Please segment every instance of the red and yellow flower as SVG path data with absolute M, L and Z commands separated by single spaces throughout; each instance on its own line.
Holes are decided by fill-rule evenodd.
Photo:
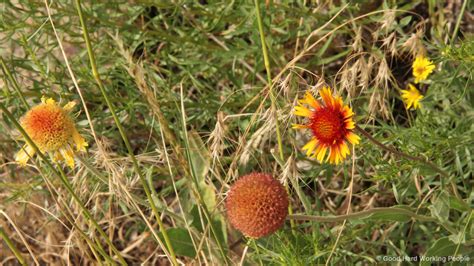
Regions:
M 301 129 L 309 129 L 313 136 L 311 139 L 302 149 L 306 151 L 307 156 L 316 158 L 319 162 L 328 161 L 333 164 L 340 164 L 350 153 L 347 142 L 354 145 L 359 143 L 360 137 L 354 133 L 355 125 L 353 118 L 354 113 L 350 107 L 344 104 L 340 96 L 334 97 L 328 87 L 325 87 L 319 91 L 323 102 L 316 100 L 310 91 L 306 92 L 304 98 L 298 101 L 298 105 L 295 107 L 294 114 L 300 116 L 307 118 L 306 124 L 294 124 L 292 128 Z M 325 160 L 326 154 L 329 149 L 329 154 Z
M 84 139 L 77 130 L 71 117 L 70 113 L 75 104 L 74 102 L 70 102 L 63 107 L 59 106 L 53 99 L 42 97 L 42 103 L 34 107 L 30 110 L 20 119 L 20 123 L 28 135 L 42 153 L 47 153 L 51 155 L 54 162 L 59 162 L 64 161 L 69 167 L 73 168 L 75 164 L 74 161 L 75 150 L 73 148 L 75 145 L 76 151 L 84 151 L 88 145 Z M 27 162 L 36 152 L 31 145 L 25 144 L 20 151 L 16 154 L 15 159 L 20 165 L 24 166 Z

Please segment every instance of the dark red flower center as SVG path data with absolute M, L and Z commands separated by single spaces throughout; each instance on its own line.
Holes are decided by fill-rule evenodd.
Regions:
M 331 145 L 343 139 L 346 133 L 346 131 L 343 114 L 341 112 L 330 107 L 324 107 L 320 109 L 315 110 L 310 122 L 310 127 L 313 133 L 317 139 L 321 142 L 325 144 Z

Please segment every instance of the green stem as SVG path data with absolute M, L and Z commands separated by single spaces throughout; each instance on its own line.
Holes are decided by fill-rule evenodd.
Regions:
M 264 59 L 264 63 L 266 70 L 270 96 L 271 100 L 271 106 L 275 116 L 276 129 L 278 145 L 280 158 L 282 161 L 284 160 L 283 147 L 279 124 L 278 116 L 276 110 L 276 98 L 274 94 L 273 87 L 272 78 L 271 73 L 270 62 L 267 50 L 267 46 L 264 33 L 262 20 L 260 12 L 259 0 L 255 0 L 256 13 L 257 17 L 258 26 Z
M 457 35 L 458 29 L 459 31 L 460 24 L 462 20 L 468 1 L 469 2 L 468 0 L 464 0 L 463 4 L 461 8 L 461 10 L 459 14 L 457 14 L 457 21 L 454 29 L 453 32 L 451 39 L 451 46 L 454 46 L 454 43 Z
M 8 78 L 20 98 L 20 99 L 27 109 L 30 107 L 25 98 L 18 84 L 10 71 L 6 65 L 2 57 L 0 55 L 0 63 L 4 72 Z
M 352 213 L 344 215 L 334 216 L 323 216 L 301 215 L 289 215 L 286 219 L 292 220 L 296 220 L 322 222 L 342 222 L 345 220 L 365 218 L 373 214 L 400 214 L 409 216 L 414 219 L 422 221 L 436 221 L 436 219 L 432 217 L 427 216 L 419 215 L 411 211 L 406 209 L 393 207 L 387 208 L 379 207 L 381 208 L 372 208 L 372 209 L 359 212 Z
M 188 137 L 186 123 L 186 115 L 184 105 L 183 93 L 183 89 L 181 85 L 181 101 L 180 99 L 182 118 L 182 128 L 184 135 L 185 152 L 187 159 L 189 167 L 189 171 L 187 171 L 191 177 L 192 181 L 194 184 L 196 190 L 195 195 L 199 203 L 202 207 L 203 212 L 205 217 L 207 221 L 211 232 L 215 240 L 218 247 L 220 253 L 224 260 L 226 265 L 230 264 L 218 237 L 217 232 L 213 224 L 213 220 L 206 204 L 203 199 L 204 197 L 199 187 L 199 183 L 193 162 L 191 158 L 189 140 L 188 142 Z
M 153 213 L 157 221 L 161 232 L 166 243 L 167 249 L 163 248 L 166 253 L 169 253 L 170 258 L 173 265 L 178 265 L 175 253 L 170 240 L 163 223 L 161 220 L 159 211 L 152 197 L 148 184 L 139 167 L 138 162 L 135 157 L 128 138 L 115 111 L 114 107 L 108 96 L 97 68 L 95 57 L 89 37 L 88 31 L 83 14 L 80 0 L 75 0 L 75 2 L 81 25 L 83 31 L 83 35 L 87 49 L 88 54 L 93 76 L 97 83 L 104 99 L 107 105 L 110 110 L 116 125 L 127 149 L 135 171 L 139 177 L 150 205 Z M 161 244 L 159 239 L 157 239 L 158 243 Z
M 76 202 L 79 206 L 85 218 L 89 220 L 94 226 L 99 233 L 117 256 L 123 265 L 127 264 L 116 247 L 113 244 L 106 234 L 102 229 L 98 223 L 92 216 L 81 200 L 74 191 L 71 184 L 67 178 L 64 172 L 60 167 L 59 172 L 39 149 L 37 146 L 7 108 L 0 101 L 0 108 L 7 117 L 14 125 L 21 134 L 26 141 L 28 145 L 32 147 L 35 152 L 44 162 L 51 170 L 54 175 L 58 177 Z
M 264 60 L 264 64 L 266 69 L 268 84 L 271 102 L 271 107 L 274 114 L 274 118 L 275 122 L 277 139 L 278 144 L 279 156 L 281 161 L 284 162 L 284 158 L 283 147 L 278 116 L 276 108 L 276 98 L 274 94 L 270 64 L 264 32 L 260 9 L 259 0 L 254 0 L 256 11 L 257 20 L 260 37 L 262 49 Z M 291 204 L 287 207 L 290 215 L 293 213 L 292 209 Z M 291 226 L 293 229 L 295 225 L 293 221 L 290 221 Z M 287 193 L 289 192 L 288 186 L 285 186 Z
M 428 166 L 445 177 L 449 177 L 449 174 L 431 162 L 428 161 L 422 158 L 407 154 L 406 154 L 395 149 L 387 146 L 383 144 L 377 140 L 366 131 L 356 125 L 356 128 L 358 132 L 359 132 L 366 137 L 375 144 L 381 148 L 398 156 L 403 157 L 407 159 L 417 161 L 422 163 Z
M 20 252 L 15 246 L 11 240 L 1 227 L 0 228 L 0 236 L 5 242 L 10 249 L 16 257 L 18 261 L 21 265 L 27 265 L 25 260 Z
M 407 159 L 417 161 L 422 163 L 426 165 L 446 178 L 450 177 L 448 173 L 440 168 L 436 165 L 433 163 L 422 158 L 403 153 L 393 148 L 387 146 L 383 144 L 377 140 L 367 132 L 358 126 L 356 124 L 356 130 L 362 134 L 379 147 L 400 157 L 403 157 Z M 461 196 L 460 196 L 455 183 L 454 181 L 450 179 L 450 184 L 454 194 L 458 199 L 462 200 Z

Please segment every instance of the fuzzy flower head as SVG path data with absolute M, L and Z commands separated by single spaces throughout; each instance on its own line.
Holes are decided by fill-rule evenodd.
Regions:
M 259 238 L 273 233 L 283 226 L 285 219 L 288 214 L 288 207 L 289 203 L 286 191 L 279 181 L 275 180 L 271 175 L 262 173 L 252 173 L 242 177 L 231 186 L 226 202 L 227 215 L 232 225 L 246 236 L 254 238 Z
M 420 102 L 423 98 L 424 97 L 416 88 L 416 87 L 411 84 L 408 84 L 409 88 L 408 90 L 401 90 L 401 96 L 406 105 L 406 109 L 410 109 L 410 107 L 413 107 L 413 109 L 417 109 L 421 107 L 421 103 Z
M 34 107 L 30 110 L 20 119 L 20 123 L 28 135 L 42 153 L 50 153 L 54 162 L 59 162 L 64 161 L 69 167 L 74 168 L 74 156 L 75 152 L 73 148 L 74 145 L 77 151 L 85 151 L 87 144 L 82 136 L 78 132 L 72 119 L 70 113 L 75 104 L 74 102 L 70 102 L 63 107 L 59 106 L 53 99 L 42 97 L 42 103 Z M 15 159 L 20 165 L 24 166 L 27 162 L 35 153 L 33 147 L 26 143 L 16 155 Z
M 310 91 L 307 91 L 303 99 L 299 100 L 293 114 L 307 118 L 307 123 L 303 124 L 294 124 L 292 128 L 301 129 L 309 129 L 314 137 L 301 149 L 306 150 L 307 156 L 316 158 L 319 162 L 323 162 L 326 156 L 327 151 L 329 150 L 329 154 L 325 160 L 333 164 L 338 164 L 342 162 L 350 152 L 347 142 L 354 145 L 359 143 L 360 138 L 353 132 L 355 125 L 353 118 L 354 113 L 350 107 L 343 104 L 341 96 L 333 97 L 329 88 L 325 87 L 319 91 L 323 102 L 316 100 Z
M 412 67 L 413 71 L 413 75 L 415 79 L 414 83 L 418 83 L 421 81 L 426 80 L 428 76 L 432 73 L 435 67 L 435 66 L 432 61 L 431 61 L 423 56 L 417 56 L 414 61 Z

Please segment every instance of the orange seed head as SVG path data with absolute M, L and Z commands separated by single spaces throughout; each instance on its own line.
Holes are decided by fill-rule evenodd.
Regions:
M 22 126 L 30 137 L 38 146 L 44 152 L 56 150 L 68 143 L 72 136 L 75 128 L 72 120 L 64 109 L 55 104 L 50 104 L 44 103 L 34 107 L 29 111 L 25 115 L 20 121 Z
M 288 206 L 289 204 L 287 192 L 281 183 L 268 174 L 260 173 L 252 173 L 242 177 L 232 185 L 226 201 L 227 215 L 231 224 L 245 235 L 254 238 L 259 238 L 273 233 L 283 226 L 285 219 L 288 214 Z

